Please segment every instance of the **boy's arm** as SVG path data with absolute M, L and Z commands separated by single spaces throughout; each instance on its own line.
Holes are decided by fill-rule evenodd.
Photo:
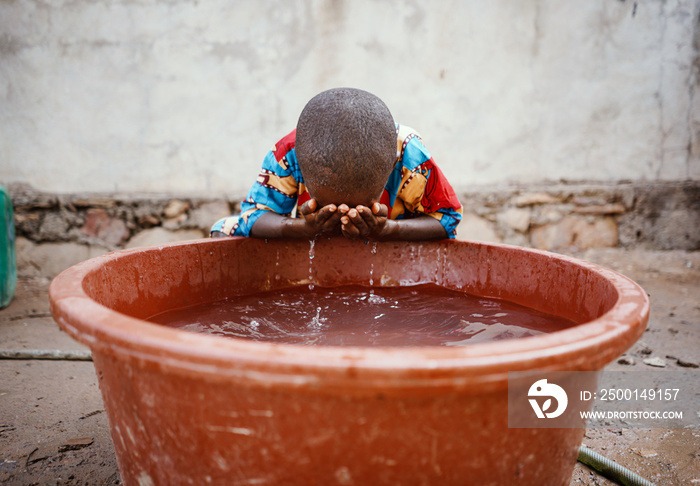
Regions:
M 380 236 L 380 239 L 389 240 L 421 241 L 443 239 L 448 237 L 446 230 L 439 221 L 432 217 L 427 215 L 423 215 L 412 219 L 398 220 L 391 220 L 387 221 L 388 227 L 384 235 Z

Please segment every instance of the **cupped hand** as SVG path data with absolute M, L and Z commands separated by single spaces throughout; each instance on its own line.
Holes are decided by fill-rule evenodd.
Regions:
M 337 212 L 341 214 L 340 221 L 342 234 L 350 239 L 358 239 L 371 237 L 379 239 L 383 237 L 388 217 L 388 206 L 376 202 L 370 207 L 359 205 L 353 209 L 344 204 L 339 205 Z
M 304 219 L 307 232 L 309 237 L 313 237 L 322 234 L 341 234 L 340 225 L 341 215 L 336 205 L 331 204 L 318 208 L 318 204 L 315 199 L 311 199 L 302 205 L 299 209 Z

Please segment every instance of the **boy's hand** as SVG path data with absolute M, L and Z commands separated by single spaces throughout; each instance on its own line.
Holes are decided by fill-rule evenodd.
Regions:
M 336 205 L 330 204 L 318 209 L 318 204 L 315 199 L 311 199 L 302 205 L 299 209 L 303 217 L 304 225 L 309 237 L 313 237 L 320 234 L 340 234 L 340 225 L 341 215 Z
M 350 208 L 344 204 L 339 205 L 337 212 L 342 215 L 340 219 L 342 234 L 350 239 L 357 239 L 371 237 L 379 239 L 383 239 L 388 218 L 388 207 L 375 201 L 371 208 L 361 205 L 354 208 Z

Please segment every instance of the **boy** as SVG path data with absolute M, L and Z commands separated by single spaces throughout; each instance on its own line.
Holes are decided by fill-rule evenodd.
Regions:
M 221 219 L 212 228 L 212 236 L 251 236 L 261 238 L 299 238 L 312 239 L 320 235 L 343 235 L 351 239 L 404 240 L 429 240 L 455 237 L 455 229 L 461 218 L 462 208 L 451 186 L 437 166 L 415 131 L 395 123 L 387 107 L 379 98 L 365 91 L 348 88 L 338 88 L 322 92 L 310 100 L 301 113 L 297 128 L 277 143 L 265 159 L 260 174 L 241 206 L 241 215 Z

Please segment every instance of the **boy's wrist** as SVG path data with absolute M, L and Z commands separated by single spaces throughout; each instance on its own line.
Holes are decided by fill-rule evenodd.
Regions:
M 399 221 L 387 219 L 380 232 L 377 239 L 384 240 L 395 240 L 399 239 L 400 227 Z

